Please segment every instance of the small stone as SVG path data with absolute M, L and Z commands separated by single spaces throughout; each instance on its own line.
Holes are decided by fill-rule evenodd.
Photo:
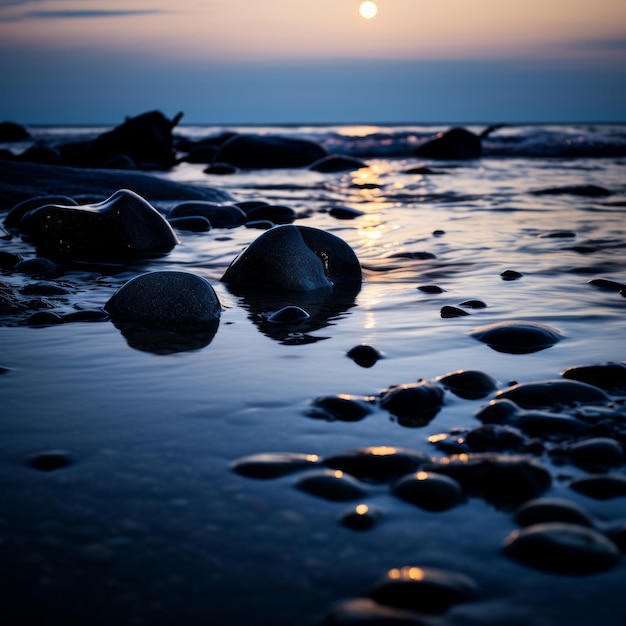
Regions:
M 538 436 L 543 437 L 551 435 L 577 435 L 587 429 L 587 424 L 566 413 L 556 413 L 537 411 L 523 411 L 518 414 L 513 422 L 514 425 L 528 435 L 533 437 Z
M 246 213 L 249 221 L 269 221 L 275 224 L 291 224 L 297 217 L 297 213 L 290 207 L 279 205 L 271 205 L 267 204 L 262 206 L 250 209 Z
M 520 321 L 504 321 L 476 328 L 470 333 L 473 337 L 499 352 L 514 354 L 524 354 L 536 352 L 552 346 L 563 338 L 556 329 L 539 323 Z
M 602 437 L 595 437 L 589 439 L 578 441 L 567 446 L 567 450 L 570 459 L 575 465 L 591 471 L 607 469 L 610 467 L 619 467 L 624 464 L 624 452 L 622 446 L 614 439 Z
M 356 479 L 340 470 L 318 470 L 320 471 L 310 472 L 296 481 L 295 486 L 300 490 L 315 496 L 332 501 L 345 501 L 361 499 L 367 495 L 367 494 L 361 485 Z
M 354 347 L 347 352 L 347 356 L 353 360 L 358 365 L 364 368 L 371 368 L 382 356 L 378 350 L 367 344 L 361 344 Z
M 444 391 L 442 387 L 428 381 L 420 381 L 416 383 L 395 386 L 383 391 L 380 397 L 380 406 L 399 418 L 399 422 L 405 426 L 425 426 L 437 414 L 443 405 Z
M 588 285 L 589 284 L 602 289 L 609 291 L 620 292 L 626 288 L 626 284 L 611 280 L 599 278 L 595 278 L 588 281 Z
M 64 286 L 49 282 L 42 281 L 40 282 L 30 283 L 24 286 L 20 291 L 24 295 L 37 295 L 44 296 L 67 295 L 73 292 L 71 290 Z
M 392 254 L 387 258 L 404 258 L 412 260 L 425 260 L 436 259 L 436 256 L 432 253 L 425 251 L 418 251 L 416 252 L 403 252 Z
M 496 389 L 496 381 L 485 373 L 473 370 L 460 370 L 437 378 L 438 382 L 453 393 L 458 396 L 465 399 L 478 399 L 486 396 Z
M 485 424 L 468 432 L 465 436 L 465 442 L 471 451 L 476 452 L 524 451 L 527 446 L 527 440 L 518 430 L 510 427 L 493 424 Z
M 512 270 L 504 270 L 500 275 L 503 281 L 512 281 L 520 279 L 524 275 L 519 272 Z
M 234 166 L 227 163 L 213 163 L 206 167 L 203 171 L 204 173 L 212 175 L 229 175 L 237 173 L 239 170 Z
M 204 201 L 188 201 L 177 205 L 168 213 L 168 219 L 187 217 L 203 217 L 208 220 L 213 228 L 234 228 L 243 224 L 247 221 L 246 213 L 239 207 L 232 205 L 220 205 Z
M 589 497 L 599 500 L 606 500 L 626 496 L 626 475 L 620 474 L 598 474 L 575 479 L 568 484 L 570 488 Z
M 477 411 L 475 415 L 478 420 L 485 424 L 510 424 L 514 422 L 516 417 L 522 409 L 509 399 L 499 399 L 497 400 L 492 400 L 489 404 Z
M 67 467 L 73 464 L 74 460 L 72 456 L 68 451 L 62 450 L 50 450 L 30 455 L 27 460 L 27 463 L 30 467 L 39 471 L 46 472 L 53 471 Z
M 519 406 L 526 409 L 553 409 L 557 407 L 569 407 L 581 404 L 604 404 L 611 401 L 609 396 L 599 388 L 581 382 L 555 379 L 514 385 L 497 393 L 496 399 L 509 399 Z
M 340 394 L 335 396 L 326 396 L 317 398 L 311 403 L 312 407 L 307 413 L 308 417 L 320 418 L 332 421 L 336 420 L 346 422 L 352 422 L 359 421 L 366 417 L 374 411 L 370 398 L 356 396 L 345 394 Z
M 78 206 L 78 203 L 72 198 L 65 196 L 39 196 L 34 198 L 30 198 L 19 203 L 12 208 L 7 215 L 4 221 L 4 226 L 10 230 L 18 230 L 20 225 L 21 219 L 29 212 L 44 206 L 49 205 Z
M 303 309 L 297 306 L 286 306 L 273 313 L 267 318 L 268 322 L 279 324 L 296 324 L 304 321 L 310 318 L 310 315 Z
M 19 272 L 30 275 L 41 275 L 43 276 L 53 274 L 57 269 L 57 265 L 52 261 L 46 258 L 37 257 L 30 259 L 20 261 L 14 265 L 14 269 Z
M 3 251 L 0 251 L 0 269 L 12 269 L 16 264 L 20 262 L 21 258 L 19 255 Z
M 236 461 L 231 465 L 231 469 L 235 472 L 247 477 L 261 479 L 267 479 L 276 478 L 294 472 L 312 467 L 320 462 L 320 457 L 315 454 L 285 453 L 262 453 L 244 457 Z
M 46 326 L 51 325 L 58 324 L 62 322 L 62 318 L 57 314 L 53 312 L 49 311 L 39 311 L 27 317 L 26 324 L 30 326 Z
M 576 524 L 588 527 L 593 527 L 594 523 L 592 517 L 584 507 L 574 502 L 565 499 L 549 498 L 538 498 L 529 501 L 522 505 L 515 513 L 515 518 L 516 523 L 524 527 L 542 523 L 553 522 L 559 522 Z
M 310 170 L 322 173 L 334 173 L 348 171 L 353 171 L 368 167 L 366 163 L 355 157 L 348 155 L 332 154 L 317 160 L 309 166 Z
M 440 312 L 440 316 L 443 318 L 452 318 L 465 316 L 469 315 L 468 312 L 461 309 L 457 307 L 449 306 L 443 306 Z
M 461 306 L 473 309 L 482 309 L 487 307 L 486 303 L 481 300 L 473 299 L 469 299 L 471 300 L 466 300 L 459 305 Z
M 437 294 L 445 292 L 446 290 L 436 285 L 423 285 L 418 287 L 416 288 L 424 293 L 431 294 Z
M 464 498 L 463 489 L 457 481 L 445 475 L 432 472 L 419 471 L 419 472 L 402 477 L 392 485 L 391 490 L 396 497 L 416 505 L 422 509 L 434 512 L 444 511 L 454 507 L 461 503 Z
M 610 569 L 618 563 L 620 556 L 619 550 L 611 540 L 594 529 L 574 524 L 558 522 L 551 522 L 532 525 L 511 533 L 504 543 L 503 550 L 508 557 L 539 570 L 566 575 L 581 575 L 590 574 Z
M 338 206 L 333 206 L 329 211 L 329 215 L 335 219 L 346 220 L 350 220 L 355 219 L 365 214 L 364 212 L 359 210 L 348 207 Z
M 400 568 L 394 568 L 388 571 L 386 575 L 371 591 L 368 595 L 378 603 L 400 609 L 406 609 L 422 613 L 435 614 L 443 613 L 456 604 L 477 599 L 479 593 L 477 584 L 470 578 L 456 572 L 426 567 L 405 566 Z
M 584 185 L 573 185 L 558 187 L 547 188 L 534 191 L 532 193 L 536 195 L 572 195 L 584 197 L 605 197 L 611 195 L 611 192 L 605 188 L 591 184 Z
M 343 512 L 340 518 L 340 522 L 346 527 L 356 531 L 363 531 L 371 529 L 381 519 L 382 515 L 380 510 L 365 504 L 360 504 L 355 507 Z
M 626 363 L 618 362 L 608 362 L 600 364 L 584 366 L 576 366 L 568 368 L 562 373 L 562 377 L 571 380 L 587 383 L 605 390 L 609 392 L 626 390 Z

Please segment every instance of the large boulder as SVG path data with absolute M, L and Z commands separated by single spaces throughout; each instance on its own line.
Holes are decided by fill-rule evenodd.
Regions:
M 46 205 L 30 211 L 20 221 L 20 232 L 35 242 L 39 256 L 65 261 L 122 262 L 162 255 L 171 251 L 178 241 L 171 227 L 162 215 L 143 198 L 130 190 L 120 190 L 101 203 L 79 206 Z
M 241 134 L 232 137 L 220 146 L 214 158 L 215 162 L 227 163 L 242 169 L 287 168 L 305 167 L 326 156 L 327 152 L 323 147 L 314 142 L 306 140 L 279 136 L 266 136 L 247 134 Z
M 290 291 L 310 291 L 319 289 L 330 288 L 337 284 L 348 283 L 360 285 L 361 279 L 361 269 L 360 264 L 354 252 L 346 242 L 330 233 L 309 227 L 290 225 L 282 225 L 264 232 L 235 258 L 223 276 L 222 281 L 232 286 L 265 290 Z

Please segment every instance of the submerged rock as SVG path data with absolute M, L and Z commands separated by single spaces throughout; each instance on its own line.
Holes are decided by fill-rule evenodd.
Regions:
M 554 498 L 538 498 L 529 501 L 522 505 L 515 513 L 515 522 L 522 526 L 531 526 L 537 524 L 549 522 L 555 522 L 570 523 L 588 527 L 593 527 L 594 523 L 592 518 L 588 511 L 582 506 L 572 501 Z
M 451 477 L 433 472 L 418 471 L 420 472 L 402 477 L 392 485 L 391 490 L 396 497 L 413 504 L 425 510 L 436 512 L 445 511 L 458 505 L 464 500 L 464 494 L 461 485 Z
M 594 529 L 572 523 L 552 522 L 532 525 L 510 534 L 504 543 L 503 550 L 508 557 L 534 568 L 553 573 L 569 575 L 586 575 L 606 570 L 616 566 L 620 558 L 619 550 L 611 540 Z
M 383 391 L 380 397 L 380 406 L 397 417 L 402 425 L 409 426 L 423 426 L 429 423 L 442 407 L 444 396 L 444 389 L 437 384 L 427 381 L 420 381 L 416 383 L 395 386 Z
M 297 219 L 297 212 L 289 206 L 266 204 L 265 205 L 252 208 L 246 211 L 248 221 L 267 221 L 273 224 L 290 224 Z
M 367 398 L 343 394 L 340 395 L 320 397 L 316 399 L 311 403 L 312 407 L 306 414 L 311 417 L 348 422 L 360 421 L 373 412 L 373 408 L 371 403 L 371 399 Z
M 356 170 L 367 167 L 367 164 L 355 157 L 347 155 L 340 155 L 332 154 L 319 159 L 310 165 L 308 169 L 323 173 L 332 173 Z
M 556 329 L 546 325 L 532 322 L 518 321 L 504 321 L 476 328 L 470 333 L 473 337 L 499 352 L 515 354 L 524 354 L 536 352 L 551 347 L 563 338 Z
M 344 512 L 340 518 L 340 522 L 346 527 L 356 531 L 363 531 L 368 530 L 374 526 L 382 517 L 382 512 L 377 508 L 364 504 L 360 504 L 355 507 Z
M 34 469 L 45 472 L 53 471 L 67 467 L 75 463 L 73 456 L 70 452 L 63 450 L 51 450 L 33 454 L 28 457 L 27 464 Z
M 233 471 L 247 477 L 261 479 L 270 479 L 275 478 L 312 467 L 320 462 L 320 456 L 313 454 L 287 453 L 261 453 L 244 457 L 232 463 L 231 468 Z
M 166 254 L 179 243 L 171 227 L 164 217 L 142 197 L 129 190 L 120 190 L 101 203 L 76 207 L 72 206 L 48 205 L 34 210 L 23 217 L 20 223 L 21 232 L 31 238 L 37 246 L 38 254 L 55 259 L 78 261 L 111 262 L 127 261 Z
M 536 190 L 532 192 L 535 195 L 572 195 L 584 197 L 605 197 L 611 195 L 610 191 L 603 187 L 591 184 L 587 184 L 585 185 L 571 185 L 547 188 Z
M 246 215 L 239 207 L 232 205 L 220 205 L 209 202 L 201 201 L 187 201 L 177 205 L 169 212 L 168 217 L 170 219 L 186 217 L 202 217 L 208 220 L 212 228 L 233 228 L 246 223 L 247 219 Z
M 471 451 L 476 452 L 525 451 L 528 446 L 528 442 L 525 436 L 521 434 L 519 430 L 506 426 L 494 424 L 485 424 L 469 431 L 466 435 L 464 439 L 467 446 Z
M 610 402 L 611 398 L 599 388 L 581 382 L 555 379 L 514 385 L 497 393 L 496 399 L 508 399 L 524 409 L 553 409 L 559 407 L 569 407 L 581 404 L 603 404 Z
M 620 474 L 598 474 L 575 479 L 568 484 L 570 488 L 589 497 L 599 500 L 607 500 L 626 496 L 626 475 Z
M 346 501 L 360 499 L 367 495 L 365 490 L 356 479 L 339 470 L 320 470 L 318 471 L 309 472 L 296 481 L 295 486 L 300 490 L 327 500 L 336 501 Z
M 482 372 L 473 370 L 460 370 L 437 378 L 438 382 L 453 393 L 458 396 L 465 399 L 478 399 L 486 396 L 496 389 L 496 381 L 488 375 Z
M 27 129 L 23 126 L 14 122 L 8 121 L 0 122 L 0 142 L 14 142 L 26 140 L 30 138 L 30 134 Z
M 354 347 L 347 352 L 347 356 L 353 360 L 358 365 L 365 368 L 371 368 L 382 356 L 378 350 L 367 344 L 361 344 Z
M 334 604 L 323 621 L 322 626 L 425 626 L 424 617 L 414 612 L 382 605 L 369 598 L 351 598 Z
M 440 310 L 440 314 L 441 318 L 451 318 L 462 317 L 470 314 L 466 311 L 457 307 L 446 305 Z
M 416 148 L 414 152 L 415 156 L 425 158 L 446 160 L 447 159 L 459 160 L 466 159 L 474 159 L 482 156 L 482 148 L 481 137 L 463 128 L 457 127 L 450 129 L 444 133 L 440 133 L 433 139 L 427 141 Z
M 562 377 L 568 379 L 586 383 L 605 390 L 609 392 L 617 392 L 626 390 L 626 363 L 620 362 L 609 362 L 594 365 L 580 366 L 574 366 L 567 369 L 562 373 Z

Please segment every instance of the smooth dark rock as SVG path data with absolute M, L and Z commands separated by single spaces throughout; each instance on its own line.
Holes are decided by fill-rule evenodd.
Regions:
M 264 206 L 269 206 L 268 202 L 260 200 L 249 200 L 245 201 L 234 202 L 234 205 L 242 209 L 246 214 L 253 209 Z
M 389 570 L 386 575 L 369 593 L 369 597 L 382 604 L 402 609 L 406 609 L 428 614 L 436 614 L 443 613 L 456 604 L 476 600 L 479 593 L 478 587 L 474 580 L 457 572 L 427 567 L 405 566 Z
M 520 407 L 512 401 L 508 399 L 501 399 L 497 400 L 493 400 L 487 405 L 478 410 L 475 415 L 478 420 L 485 424 L 510 424 L 514 422 L 517 416 L 521 411 Z
M 206 168 L 202 171 L 206 174 L 213 175 L 229 175 L 234 174 L 238 172 L 238 168 L 230 164 L 226 163 L 213 163 Z
M 504 270 L 500 275 L 503 281 L 510 281 L 517 280 L 523 277 L 523 276 L 524 275 L 519 272 L 512 270 Z
M 425 463 L 429 461 L 427 455 L 419 451 L 388 446 L 372 446 L 347 451 L 328 456 L 324 460 L 324 464 L 334 469 L 341 470 L 364 481 L 377 483 L 386 482 L 393 479 L 416 471 Z
M 444 396 L 444 389 L 437 384 L 426 381 L 421 381 L 416 383 L 394 386 L 382 392 L 380 398 L 380 406 L 397 417 L 403 426 L 423 426 L 429 423 L 442 407 Z
M 549 326 L 533 322 L 521 321 L 504 321 L 476 328 L 470 333 L 473 337 L 499 352 L 514 354 L 526 354 L 549 348 L 562 339 L 561 334 L 555 329 Z
M 472 370 L 460 370 L 437 378 L 438 382 L 457 396 L 467 399 L 478 399 L 486 396 L 496 389 L 496 381 L 491 377 L 483 372 Z
M 346 474 L 340 470 L 320 470 L 310 472 L 298 479 L 295 484 L 298 489 L 305 492 L 327 500 L 336 501 L 347 501 L 361 499 L 367 495 L 365 490 L 355 478 Z
M 439 133 L 435 138 L 427 141 L 415 149 L 414 154 L 419 157 L 425 158 L 447 160 L 453 160 L 474 159 L 482 156 L 482 147 L 481 138 L 475 134 L 463 128 L 455 127 L 443 133 Z
M 375 524 L 379 522 L 382 517 L 382 512 L 377 508 L 364 504 L 360 504 L 342 513 L 340 520 L 341 524 L 352 530 L 359 531 L 363 531 L 371 529 Z
M 55 148 L 41 144 L 36 144 L 29 147 L 19 155 L 18 160 L 33 163 L 56 165 L 60 165 L 64 164 L 64 160 L 62 154 Z
M 263 220 L 272 222 L 274 224 L 291 224 L 297 217 L 297 213 L 290 207 L 279 205 L 272 205 L 269 204 L 250 209 L 246 212 L 248 221 L 261 221 Z
M 571 231 L 558 230 L 556 231 L 551 231 L 539 234 L 538 237 L 541 238 L 575 238 L 577 234 Z
M 487 305 L 483 302 L 484 301 L 473 299 L 469 299 L 471 300 L 466 300 L 461 303 L 460 306 L 461 306 L 473 309 L 481 309 L 486 308 Z
M 27 320 L 26 319 L 26 324 L 30 326 L 45 326 L 58 324 L 63 322 L 62 318 L 57 314 L 53 312 L 49 311 L 39 311 L 29 316 Z
M 626 475 L 613 473 L 611 474 L 597 474 L 575 479 L 568 484 L 570 488 L 589 497 L 599 500 L 607 500 L 626 496 Z
M 15 264 L 13 268 L 14 270 L 24 274 L 45 276 L 54 273 L 57 269 L 57 264 L 47 258 L 37 257 L 30 259 L 22 260 Z
M 224 282 L 235 287 L 292 291 L 308 291 L 330 287 L 342 283 L 361 284 L 361 269 L 358 259 L 350 247 L 344 241 L 329 233 L 308 227 L 289 225 L 284 225 L 269 230 L 263 233 L 236 257 L 222 277 Z
M 419 251 L 415 252 L 403 252 L 391 254 L 388 258 L 404 258 L 412 260 L 428 260 L 437 258 L 435 255 L 429 252 L 425 251 Z
M 410 168 L 403 173 L 413 175 L 445 175 L 449 173 L 447 171 L 439 170 L 435 170 L 429 167 L 423 166 L 415 166 L 417 167 Z
M 583 432 L 587 429 L 587 425 L 574 417 L 565 413 L 556 413 L 540 411 L 523 411 L 518 414 L 513 422 L 514 425 L 530 436 L 535 436 L 544 437 L 552 435 L 577 435 Z
M 553 522 L 533 525 L 511 533 L 504 543 L 503 550 L 507 556 L 528 566 L 544 571 L 566 575 L 585 575 L 607 570 L 617 565 L 620 557 L 619 551 L 613 542 L 599 532 L 587 527 L 569 523 Z
M 71 198 L 66 196 L 37 196 L 39 197 L 30 198 L 19 203 L 12 208 L 4 219 L 4 223 L 5 227 L 16 232 L 19 230 L 19 226 L 22 219 L 26 214 L 35 209 L 48 205 L 78 206 L 77 202 Z
M 83 310 L 70 313 L 61 316 L 62 323 L 81 322 L 98 322 L 106 320 L 109 317 L 106 311 L 97 309 L 92 310 Z
M 18 263 L 22 260 L 19 255 L 3 251 L 0 251 L 0 269 L 12 269 Z
M 496 399 L 508 399 L 524 409 L 553 409 L 559 407 L 569 407 L 581 404 L 604 404 L 612 400 L 605 392 L 598 388 L 582 382 L 556 379 L 514 385 L 497 393 Z
M 619 282 L 607 279 L 597 278 L 588 280 L 588 284 L 589 284 L 604 290 L 617 292 L 621 292 L 626 288 L 626 284 Z
M 485 424 L 468 432 L 465 436 L 465 442 L 469 449 L 474 452 L 490 452 L 513 451 L 520 452 L 525 450 L 527 446 L 527 439 L 516 429 L 510 427 L 494 424 Z
M 452 318 L 461 317 L 469 315 L 467 311 L 464 310 L 457 307 L 451 306 L 445 305 L 447 306 L 442 307 L 440 311 L 440 316 L 445 319 L 448 318 Z
M 339 420 L 337 421 L 351 422 L 360 421 L 372 413 L 374 409 L 370 398 L 343 394 L 341 395 L 320 397 L 311 402 L 311 409 L 306 414 L 310 417 L 325 419 L 330 421 Z
M 46 472 L 53 471 L 67 467 L 73 464 L 74 462 L 73 456 L 68 451 L 62 450 L 50 450 L 30 455 L 27 459 L 27 463 L 30 467 L 39 471 Z
M 103 202 L 79 207 L 55 205 L 44 206 L 34 210 L 23 217 L 20 223 L 20 230 L 31 238 L 37 246 L 38 254 L 60 260 L 104 262 L 120 262 L 162 255 L 171 251 L 179 243 L 171 227 L 162 215 L 143 198 L 130 190 L 119 190 Z
M 67 295 L 73 292 L 72 290 L 64 286 L 51 282 L 42 281 L 42 282 L 29 283 L 19 290 L 22 295 L 39 295 L 44 296 Z
M 537 498 L 524 503 L 515 513 L 514 519 L 516 523 L 524 527 L 542 523 L 555 522 L 570 523 L 588 527 L 593 527 L 594 523 L 592 518 L 588 511 L 581 505 L 569 500 L 554 498 Z
M 207 218 L 213 228 L 233 228 L 245 224 L 247 220 L 247 216 L 240 208 L 233 205 L 219 205 L 208 202 L 196 201 L 188 201 L 178 205 L 171 210 L 168 215 L 168 219 L 194 216 Z
M 421 615 L 413 612 L 382 605 L 369 598 L 352 598 L 337 603 L 333 605 L 323 621 L 321 626 L 429 626 L 430 622 L 426 622 Z
M 156 271 L 140 275 L 130 280 L 117 291 L 106 303 L 105 309 L 112 317 L 114 321 L 126 321 L 151 325 L 188 326 L 195 328 L 213 327 L 221 312 L 221 305 L 210 283 L 205 279 L 192 273 L 179 271 Z
M 358 365 L 364 368 L 371 368 L 378 360 L 382 358 L 382 354 L 375 348 L 367 344 L 361 344 L 352 348 L 347 352 L 347 356 L 353 360 Z
M 568 368 L 562 373 L 562 377 L 568 379 L 586 383 L 605 390 L 609 392 L 626 390 L 626 363 L 618 362 L 608 362 L 602 364 L 583 366 L 576 366 Z
M 210 221 L 206 217 L 198 216 L 191 216 L 187 217 L 169 218 L 168 221 L 171 226 L 179 230 L 194 232 L 207 232 L 211 230 L 212 226 Z
M 616 440 L 604 437 L 594 437 L 592 438 L 583 440 L 572 443 L 566 447 L 566 451 L 572 463 L 589 471 L 599 471 L 622 466 L 625 460 L 623 447 Z
M 262 453 L 244 457 L 232 463 L 231 467 L 232 471 L 247 477 L 261 479 L 270 479 L 275 478 L 306 469 L 314 466 L 320 462 L 318 455 L 312 454 L 288 453 Z
M 309 167 L 310 170 L 324 173 L 331 173 L 356 170 L 367 167 L 367 164 L 357 158 L 347 155 L 339 155 L 331 154 L 315 161 Z
M 213 160 L 230 164 L 242 169 L 283 168 L 290 168 L 305 167 L 322 158 L 327 156 L 326 150 L 318 144 L 311 141 L 279 136 L 266 136 L 246 134 L 234 136 L 221 145 Z
M 303 309 L 297 306 L 286 306 L 268 316 L 268 322 L 278 324 L 297 324 L 310 318 L 310 315 Z
M 541 189 L 531 192 L 535 195 L 572 195 L 584 197 L 605 197 L 611 195 L 612 192 L 602 187 L 591 184 L 586 185 L 573 185 Z
M 365 212 L 355 209 L 349 207 L 337 206 L 333 206 L 329 211 L 329 215 L 335 219 L 346 220 L 351 220 L 359 217 L 366 214 Z
M 464 500 L 464 494 L 461 486 L 454 478 L 433 472 L 420 471 L 400 478 L 392 485 L 391 490 L 395 496 L 428 511 L 437 512 L 445 511 L 458 505 Z
M 0 142 L 4 143 L 22 141 L 26 140 L 30 138 L 30 134 L 27 129 L 23 126 L 14 122 L 8 121 L 0 122 Z
M 437 294 L 445 292 L 446 290 L 436 285 L 425 285 L 421 286 L 416 288 L 424 293 L 431 294 Z

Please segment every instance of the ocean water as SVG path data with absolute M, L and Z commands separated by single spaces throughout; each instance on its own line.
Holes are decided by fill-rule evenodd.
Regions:
M 369 531 L 357 533 L 338 523 L 350 503 L 329 502 L 295 489 L 297 474 L 259 481 L 234 474 L 230 464 L 245 455 L 277 451 L 325 455 L 362 446 L 403 446 L 443 457 L 427 440 L 432 435 L 477 427 L 476 411 L 494 397 L 466 401 L 446 391 L 443 408 L 427 427 L 407 428 L 380 408 L 359 422 L 328 421 L 307 416 L 312 399 L 339 393 L 372 396 L 392 385 L 432 379 L 457 370 L 481 370 L 496 379 L 501 390 L 511 383 L 553 379 L 569 366 L 626 360 L 626 296 L 588 283 L 596 277 L 626 283 L 626 126 L 511 126 L 494 131 L 484 142 L 485 155 L 477 160 L 436 162 L 411 157 L 414 147 L 442 128 L 415 126 L 260 127 L 250 128 L 180 127 L 177 133 L 194 140 L 230 130 L 313 138 L 332 152 L 364 158 L 368 167 L 347 173 L 323 174 L 304 169 L 254 170 L 227 176 L 208 176 L 199 164 L 184 163 L 154 176 L 226 190 L 236 201 L 257 199 L 294 208 L 298 224 L 323 229 L 342 238 L 355 250 L 364 271 L 361 290 L 339 303 L 292 299 L 314 314 L 309 324 L 271 334 L 259 320 L 278 303 L 249 301 L 230 292 L 220 279 L 232 259 L 261 232 L 254 229 L 214 229 L 207 233 L 177 232 L 182 243 L 165 257 L 106 273 L 69 267 L 60 278 L 73 286 L 60 308 L 100 307 L 130 277 L 155 269 L 184 269 L 209 279 L 224 308 L 214 339 L 200 349 L 164 354 L 132 348 L 111 321 L 34 327 L 0 319 L 0 400 L 0 578 L 3 601 L 24 616 L 57 616 L 69 624 L 246 624 L 284 626 L 315 623 L 335 601 L 364 595 L 388 569 L 407 565 L 444 567 L 473 577 L 481 587 L 480 600 L 454 608 L 441 623 L 456 625 L 616 625 L 626 620 L 622 597 L 626 575 L 626 559 L 609 572 L 575 577 L 542 573 L 509 560 L 501 553 L 502 542 L 516 527 L 511 514 L 475 498 L 445 513 L 427 512 L 394 498 L 386 486 L 368 485 L 365 503 L 382 511 L 382 521 Z M 510 319 L 537 322 L 556 328 L 564 339 L 548 349 L 528 354 L 499 353 L 472 337 L 473 328 Z M 553 478 L 548 497 L 564 497 L 584 505 L 602 524 L 626 519 L 626 498 L 596 501 L 567 488 L 568 479 L 586 473 L 573 465 L 557 466 L 543 456 Z M 29 455 L 52 450 L 65 450 L 76 462 L 58 471 L 38 472 L 27 465 Z M 384 355 L 371 369 L 358 366 L 345 353 L 362 342 L 375 347 Z M 35 137 L 46 141 L 98 134 L 99 128 L 39 128 Z M 441 308 L 477 298 L 487 305 L 459 318 L 441 318 Z M 588 185 L 603 187 L 611 195 L 535 194 L 538 190 Z M 35 256 L 30 246 L 16 239 L 0 242 L 0 249 Z M 338 220 L 328 213 L 336 205 L 364 212 L 354 220 Z M 3 270 L 0 282 L 19 286 L 33 279 Z M 406 173 L 419 164 L 432 168 L 436 176 Z M 417 287 L 437 284 L 444 292 L 428 295 Z M 507 269 L 521 273 L 519 280 L 502 280 Z M 154 204 L 165 213 L 173 204 Z

